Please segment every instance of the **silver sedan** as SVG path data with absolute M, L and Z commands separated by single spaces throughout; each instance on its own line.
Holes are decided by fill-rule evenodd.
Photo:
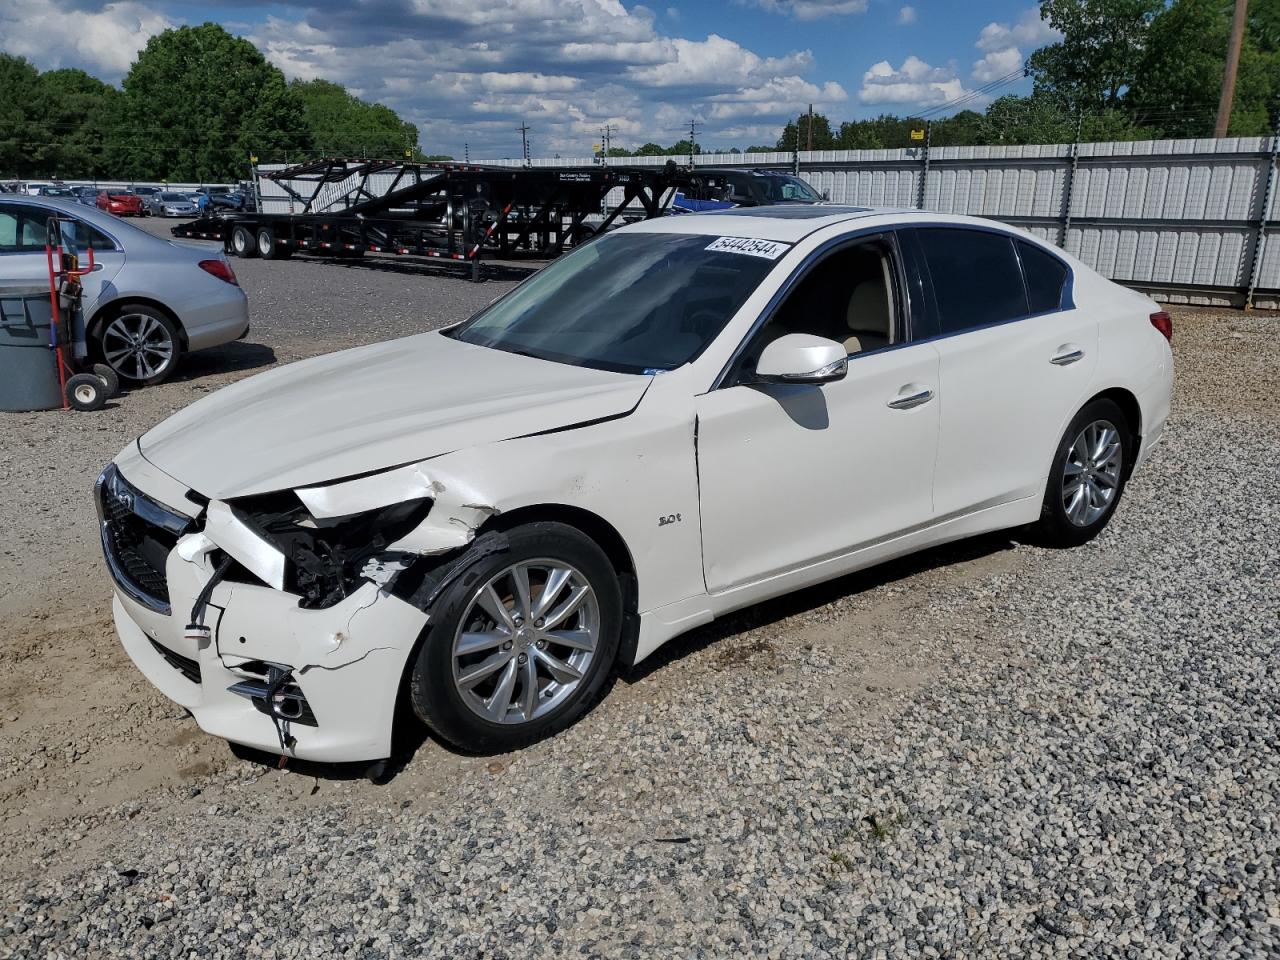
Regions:
M 47 283 L 47 263 L 43 245 L 48 217 L 61 219 L 65 236 L 73 236 L 82 252 L 92 247 L 95 269 L 83 278 L 85 327 L 91 356 L 110 365 L 125 382 L 154 384 L 171 377 L 184 353 L 241 339 L 249 329 L 248 301 L 222 251 L 204 245 L 156 237 L 108 213 L 67 200 L 8 195 L 0 197 L 0 237 L 12 237 L 15 242 L 0 244 L 0 279 Z

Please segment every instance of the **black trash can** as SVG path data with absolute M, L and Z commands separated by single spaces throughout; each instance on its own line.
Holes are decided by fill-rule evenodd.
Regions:
M 60 407 L 62 402 L 55 356 L 50 346 L 51 308 L 49 289 L 43 285 L 34 285 L 29 281 L 0 281 L 0 410 L 11 411 L 43 410 Z

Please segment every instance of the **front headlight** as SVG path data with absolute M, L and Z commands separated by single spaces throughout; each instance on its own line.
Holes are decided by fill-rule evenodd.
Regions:
M 368 580 L 361 573 L 370 560 L 387 553 L 389 546 L 409 533 L 425 519 L 433 503 L 424 497 L 353 515 L 324 519 L 314 518 L 292 492 L 250 498 L 234 503 L 235 507 L 260 534 L 279 549 L 286 558 L 285 589 L 302 596 L 301 607 L 312 609 L 334 606 Z

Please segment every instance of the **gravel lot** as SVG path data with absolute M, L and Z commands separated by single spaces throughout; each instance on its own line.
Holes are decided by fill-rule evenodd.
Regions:
M 254 313 L 250 342 L 194 357 L 183 380 L 123 397 L 111 412 L 0 415 L 3 550 L 0 583 L 0 957 L 701 957 L 1280 956 L 1280 590 L 1280 404 L 1273 394 L 1280 362 L 1275 315 L 1177 310 L 1178 397 L 1167 438 L 1132 484 L 1109 531 L 1081 550 L 1054 553 L 995 536 L 935 551 L 749 610 L 682 639 L 618 682 L 602 705 L 566 734 L 507 758 L 461 757 L 428 740 L 387 786 L 374 786 L 349 767 L 269 768 L 236 758 L 144 683 L 114 642 L 87 490 L 102 462 L 152 423 L 204 393 L 270 363 L 409 333 L 462 317 L 506 287 L 503 280 L 476 286 L 426 270 L 237 261 Z

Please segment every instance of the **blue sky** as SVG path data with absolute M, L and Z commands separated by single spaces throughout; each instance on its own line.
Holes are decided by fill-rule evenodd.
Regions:
M 737 0 L 640 4 L 615 0 L 297 0 L 193 4 L 160 0 L 0 0 L 0 49 L 27 57 L 40 67 L 77 66 L 117 83 L 148 37 L 170 26 L 214 20 L 250 39 L 290 77 L 334 79 L 366 99 L 382 101 L 419 126 L 424 149 L 461 156 L 465 142 L 473 160 L 519 155 L 521 121 L 529 123 L 533 154 L 587 155 L 605 123 L 614 127 L 613 145 L 633 147 L 650 140 L 668 145 L 681 138 L 691 116 L 699 118 L 703 146 L 724 148 L 774 142 L 783 123 L 811 103 L 835 122 L 887 112 L 912 114 L 968 98 L 964 105 L 980 108 L 994 95 L 1028 89 L 1016 72 L 1033 49 L 1056 38 L 1031 0 Z M 986 86 L 1014 74 L 1013 79 L 987 93 Z

